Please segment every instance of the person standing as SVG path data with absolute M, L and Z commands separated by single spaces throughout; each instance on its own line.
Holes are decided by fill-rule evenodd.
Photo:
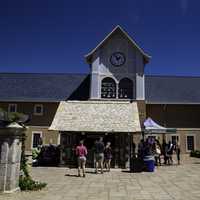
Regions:
M 164 158 L 164 164 L 166 165 L 168 161 L 168 157 L 167 153 L 168 149 L 168 146 L 165 140 L 163 140 L 162 147 L 162 154 Z
M 173 160 L 172 156 L 173 154 L 174 146 L 170 140 L 168 144 L 168 149 L 167 154 L 169 158 L 169 162 L 168 160 L 169 163 L 167 164 L 173 164 Z
M 180 146 L 179 142 L 177 142 L 176 147 L 176 152 L 178 165 L 180 165 L 180 155 L 181 149 L 180 151 Z
M 107 142 L 104 152 L 105 166 L 107 171 L 109 172 L 110 170 L 110 165 L 112 157 L 112 151 L 110 145 L 112 144 L 109 142 Z
M 95 143 L 94 154 L 95 152 L 95 165 L 96 171 L 95 169 L 96 174 L 98 173 L 98 169 L 100 166 L 102 175 L 103 173 L 103 169 L 104 153 L 104 148 L 103 137 L 98 138 L 100 139 Z
M 84 145 L 84 141 L 82 139 L 79 143 L 79 144 L 76 148 L 76 154 L 78 158 L 78 174 L 79 178 L 81 176 L 80 171 L 81 173 L 81 167 L 82 169 L 83 177 L 87 176 L 85 174 L 86 157 L 87 153 L 87 149 Z
M 158 140 L 156 140 L 154 144 L 154 153 L 156 166 L 158 166 L 158 163 L 161 167 L 161 157 L 160 159 L 161 153 L 161 148 Z

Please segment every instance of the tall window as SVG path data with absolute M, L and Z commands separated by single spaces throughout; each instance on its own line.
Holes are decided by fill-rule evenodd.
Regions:
M 42 132 L 33 132 L 32 135 L 32 148 L 36 148 L 40 145 L 42 145 Z
M 8 107 L 8 112 L 17 112 L 17 104 L 9 104 Z
M 187 135 L 186 138 L 186 149 L 187 151 L 191 151 L 194 150 L 195 145 L 194 144 L 194 135 Z
M 101 98 L 116 98 L 116 85 L 115 81 L 111 78 L 107 78 L 109 77 L 105 78 L 102 80 L 101 89 Z
M 119 83 L 118 94 L 118 98 L 121 99 L 133 99 L 133 81 L 127 78 L 122 78 L 124 79 L 121 79 Z

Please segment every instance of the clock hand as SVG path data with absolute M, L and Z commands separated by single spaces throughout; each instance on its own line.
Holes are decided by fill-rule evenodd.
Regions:
M 120 56 L 116 56 L 116 59 L 119 60 L 120 60 Z

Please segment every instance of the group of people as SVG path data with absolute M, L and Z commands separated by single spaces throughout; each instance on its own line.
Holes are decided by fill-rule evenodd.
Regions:
M 146 140 L 142 139 L 138 145 L 138 148 L 137 157 L 143 160 L 148 156 L 154 156 L 155 160 L 155 165 L 159 166 L 160 165 L 161 167 L 161 159 L 162 157 L 164 161 L 163 164 L 173 165 L 173 153 L 176 153 L 177 161 L 178 164 L 180 164 L 180 146 L 177 141 L 177 143 L 172 143 L 170 140 L 167 144 L 165 140 L 164 139 L 162 144 L 160 144 L 159 140 L 156 139 L 152 137 L 148 137 Z M 95 173 L 97 174 L 99 170 L 103 175 L 103 171 L 104 167 L 105 167 L 107 171 L 110 171 L 110 165 L 112 157 L 112 153 L 111 144 L 112 143 L 108 142 L 104 146 L 103 137 L 101 137 L 96 141 L 94 145 L 94 153 Z M 82 173 L 84 178 L 86 176 L 85 171 L 86 160 L 87 154 L 88 152 L 83 140 L 81 140 L 77 146 L 76 149 L 76 154 L 78 162 L 78 175 L 80 178 L 81 174 L 81 170 L 82 168 Z
M 154 156 L 155 160 L 155 164 L 158 166 L 162 164 L 161 161 L 161 159 L 162 157 L 164 161 L 163 164 L 167 165 L 172 165 L 173 163 L 173 153 L 176 153 L 177 160 L 178 166 L 180 163 L 180 146 L 178 142 L 174 143 L 173 144 L 170 140 L 167 144 L 165 140 L 163 140 L 162 146 L 158 140 L 152 137 L 150 137 L 145 140 L 143 138 L 138 145 L 138 157 L 142 159 L 143 159 L 147 156 Z
M 108 141 L 105 147 L 103 140 L 103 137 L 100 137 L 99 140 L 96 141 L 94 145 L 94 154 L 95 168 L 95 172 L 97 175 L 99 167 L 103 175 L 103 171 L 105 165 L 107 171 L 110 171 L 110 165 L 112 157 L 111 143 L 109 142 Z M 83 140 L 81 140 L 76 148 L 76 154 L 78 162 L 78 175 L 80 178 L 81 174 L 81 167 L 82 169 L 83 177 L 87 176 L 86 175 L 85 173 L 86 157 L 88 152 Z

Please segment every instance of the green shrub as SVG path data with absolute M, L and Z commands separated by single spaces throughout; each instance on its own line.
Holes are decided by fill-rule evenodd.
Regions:
M 190 156 L 193 157 L 195 157 L 200 158 L 200 150 L 194 150 L 190 152 Z
M 41 151 L 36 148 L 35 147 L 32 151 L 32 158 L 33 160 L 37 159 L 40 153 L 40 152 Z
M 21 190 L 40 190 L 45 187 L 46 187 L 47 184 L 45 183 L 35 181 L 30 178 L 32 177 L 28 177 L 20 176 L 19 181 L 19 186 Z
M 22 146 L 21 163 L 20 167 L 21 171 L 21 176 L 19 178 L 19 186 L 21 190 L 40 190 L 45 187 L 46 187 L 47 184 L 45 183 L 40 182 L 32 180 L 31 176 L 30 176 L 28 168 L 27 159 L 25 156 L 25 138 L 26 140 L 25 134 L 22 139 Z

